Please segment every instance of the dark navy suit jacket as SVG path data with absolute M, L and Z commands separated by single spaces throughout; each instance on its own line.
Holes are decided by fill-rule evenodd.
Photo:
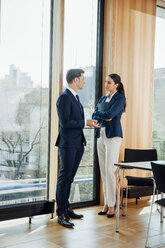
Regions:
M 124 109 L 125 103 L 125 97 L 124 95 L 119 93 L 120 92 L 116 92 L 113 96 L 109 102 L 108 107 L 108 109 L 104 112 L 98 111 L 98 107 L 97 105 L 94 114 L 93 112 L 92 119 L 95 119 L 99 121 L 99 123 L 102 123 L 104 119 L 112 119 L 111 121 L 107 122 L 105 129 L 106 137 L 108 138 L 119 137 L 123 137 L 120 119 L 121 119 L 121 116 Z M 99 101 L 98 103 L 102 103 L 106 101 L 107 97 L 108 96 L 102 96 Z M 96 137 L 99 138 L 100 136 L 100 128 L 97 128 L 96 131 Z
M 59 147 L 70 147 L 68 148 L 78 147 L 86 144 L 85 135 L 84 137 L 83 129 L 85 125 L 84 116 L 83 106 L 77 101 L 75 97 L 71 92 L 70 90 L 66 89 L 59 97 L 57 101 L 57 110 L 59 118 L 59 122 L 60 126 L 59 132 L 56 143 L 55 145 Z

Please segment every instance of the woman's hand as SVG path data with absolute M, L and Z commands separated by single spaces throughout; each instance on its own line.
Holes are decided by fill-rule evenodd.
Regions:
M 99 116 L 101 112 L 97 110 L 97 111 L 94 112 L 94 116 L 95 115 L 99 117 Z

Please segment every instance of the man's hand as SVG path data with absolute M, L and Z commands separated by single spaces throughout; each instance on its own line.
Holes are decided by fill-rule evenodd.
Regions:
M 86 123 L 87 126 L 92 127 L 99 128 L 100 127 L 97 120 L 87 120 Z
M 111 121 L 113 119 L 104 119 L 104 121 Z

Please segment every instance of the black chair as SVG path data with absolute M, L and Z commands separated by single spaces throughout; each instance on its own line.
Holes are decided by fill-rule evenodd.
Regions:
M 151 177 L 140 177 L 130 176 L 126 176 L 127 184 L 126 188 L 123 188 L 122 192 L 121 203 L 121 208 L 123 208 L 123 198 L 126 198 L 125 209 L 125 213 L 124 210 L 122 215 L 125 216 L 127 212 L 127 198 L 136 198 L 136 204 L 138 203 L 138 199 L 145 196 L 149 196 L 153 194 L 153 181 Z M 124 158 L 124 162 L 137 162 L 152 161 L 156 161 L 157 159 L 157 153 L 156 149 L 149 149 L 145 150 L 139 149 L 130 149 L 126 148 L 125 151 Z M 123 171 L 123 182 L 124 180 L 124 169 Z
M 158 204 L 161 208 L 161 210 L 165 207 L 165 198 L 162 198 L 158 200 L 154 201 L 155 191 L 156 187 L 161 193 L 165 193 L 165 161 L 160 162 L 160 161 L 158 162 L 151 162 L 152 169 L 153 173 L 153 180 L 154 184 L 153 193 L 151 209 L 150 214 L 148 226 L 147 232 L 147 236 L 145 246 L 145 248 L 150 248 L 150 246 L 148 246 L 149 233 L 151 220 L 153 207 L 154 203 Z M 161 213 L 161 222 L 163 222 L 163 215 L 162 210 Z M 158 245 L 159 247 L 163 245 L 165 245 L 165 242 L 164 244 L 160 244 Z

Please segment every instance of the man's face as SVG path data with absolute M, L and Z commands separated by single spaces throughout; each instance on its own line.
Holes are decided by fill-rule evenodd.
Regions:
M 85 85 L 84 75 L 82 72 L 81 75 L 79 78 L 76 78 L 76 85 L 78 90 L 84 89 L 83 88 L 84 83 Z

